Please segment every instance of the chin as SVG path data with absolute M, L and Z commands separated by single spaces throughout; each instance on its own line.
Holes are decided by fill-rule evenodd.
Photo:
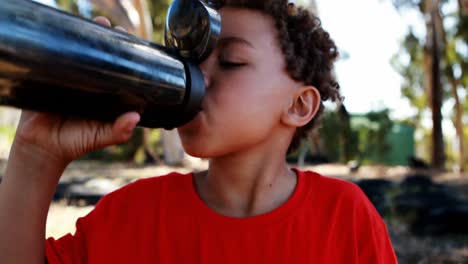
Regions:
M 195 131 L 189 131 L 179 128 L 178 130 L 180 139 L 184 150 L 188 155 L 199 158 L 207 158 L 208 154 L 208 147 L 207 145 L 202 143 L 197 136 Z
M 212 141 L 207 142 L 202 140 L 190 139 L 181 137 L 182 145 L 186 153 L 194 157 L 206 159 L 209 159 L 225 155 L 229 152 L 224 144 L 216 144 Z
M 188 146 L 184 144 L 183 145 L 184 149 L 187 154 L 194 157 L 206 159 L 214 157 L 213 156 L 213 154 L 208 151 L 206 147 L 204 148 L 202 147 Z

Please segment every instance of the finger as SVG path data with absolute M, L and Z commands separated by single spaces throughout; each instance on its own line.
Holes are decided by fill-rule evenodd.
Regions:
M 98 148 L 106 147 L 106 146 L 124 143 L 129 140 L 136 126 L 140 120 L 140 115 L 136 112 L 128 112 L 118 117 L 116 121 L 112 124 L 107 124 L 103 127 L 98 135 Z
M 95 18 L 94 17 L 94 21 L 102 25 L 109 27 L 111 27 L 111 23 L 108 18 L 101 16 L 99 16 Z
M 137 112 L 130 112 L 122 115 L 118 118 L 114 124 L 113 129 L 114 138 L 116 139 L 116 144 L 122 143 L 127 141 L 131 136 L 138 123 L 139 122 L 141 117 L 140 116 Z
M 116 26 L 115 29 L 123 32 L 127 32 L 127 31 L 124 27 L 120 26 Z

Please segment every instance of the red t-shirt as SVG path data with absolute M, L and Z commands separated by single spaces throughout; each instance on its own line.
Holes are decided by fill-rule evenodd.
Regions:
M 244 218 L 234 218 L 220 215 L 205 205 L 195 191 L 191 174 L 183 174 L 173 173 L 166 176 L 143 179 L 130 184 L 102 198 L 94 210 L 76 222 L 77 231 L 74 235 L 68 234 L 57 240 L 50 238 L 46 242 L 46 255 L 49 263 L 156 263 L 160 264 L 199 263 L 209 264 L 310 263 L 397 263 L 395 255 L 384 223 L 369 200 L 357 186 L 343 180 L 328 178 L 312 172 L 304 172 L 296 170 L 298 174 L 298 183 L 292 196 L 279 208 L 259 216 Z

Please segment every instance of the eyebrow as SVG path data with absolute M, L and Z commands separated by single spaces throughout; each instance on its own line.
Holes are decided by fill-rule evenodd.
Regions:
M 220 45 L 224 46 L 232 43 L 236 43 L 249 46 L 251 48 L 255 49 L 255 48 L 251 43 L 246 40 L 242 38 L 232 36 L 230 37 L 224 37 L 219 40 L 219 45 Z

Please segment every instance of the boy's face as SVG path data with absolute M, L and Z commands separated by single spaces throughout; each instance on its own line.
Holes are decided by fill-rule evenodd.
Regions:
M 272 18 L 257 11 L 228 7 L 220 9 L 222 21 L 222 29 L 220 41 L 214 52 L 210 56 L 200 67 L 205 77 L 206 87 L 206 93 L 203 103 L 203 110 L 192 121 L 178 129 L 184 148 L 188 154 L 199 157 L 211 158 L 245 150 L 268 143 L 279 130 L 283 127 L 280 116 L 291 100 L 292 92 L 301 84 L 290 78 L 285 69 L 284 58 L 277 41 L 277 32 Z

